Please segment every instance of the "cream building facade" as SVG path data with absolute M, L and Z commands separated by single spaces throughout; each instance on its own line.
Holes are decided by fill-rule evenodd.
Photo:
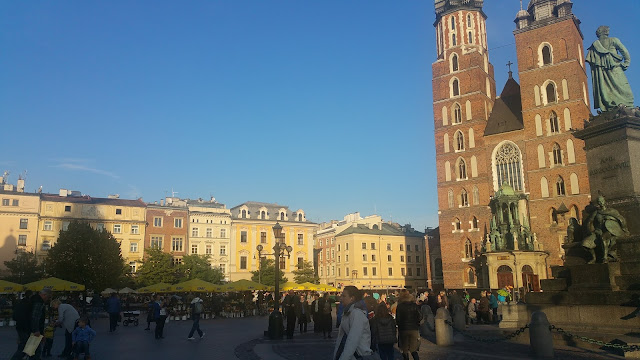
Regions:
M 301 208 L 293 212 L 286 206 L 276 204 L 256 202 L 246 202 L 231 209 L 232 224 L 231 231 L 231 247 L 230 280 L 235 281 L 241 279 L 251 279 L 252 271 L 258 271 L 260 262 L 256 247 L 261 244 L 264 248 L 262 256 L 273 259 L 272 250 L 276 242 L 272 228 L 277 222 L 282 226 L 285 237 L 285 243 L 293 248 L 290 256 L 280 263 L 280 268 L 288 279 L 293 282 L 293 271 L 305 261 L 313 261 L 313 238 L 318 224 L 307 221 L 305 213 Z
M 187 254 L 200 254 L 209 256 L 209 260 L 212 266 L 220 268 L 224 274 L 227 281 L 230 279 L 231 247 L 230 239 L 231 233 L 231 212 L 225 205 L 217 202 L 213 198 L 209 201 L 199 200 L 188 200 L 187 202 L 189 213 L 189 229 Z
M 38 224 L 40 196 L 35 193 L 25 193 L 24 190 L 25 183 L 23 179 L 18 179 L 17 186 L 7 183 L 7 173 L 2 178 L 0 185 L 0 275 L 7 271 L 3 261 L 9 261 L 15 258 L 18 252 L 23 251 L 38 253 L 40 250 L 38 240 Z
M 47 249 L 54 245 L 57 240 L 60 230 L 66 230 L 71 221 L 77 220 L 87 222 L 96 229 L 103 229 L 112 233 L 120 244 L 122 257 L 134 273 L 144 254 L 144 242 L 146 227 L 146 204 L 140 200 L 131 200 L 119 199 L 117 195 L 106 198 L 96 198 L 86 195 L 82 195 L 78 192 L 61 189 L 58 195 L 52 194 L 41 194 L 39 227 L 40 231 L 40 245 L 43 250 Z M 46 254 L 46 250 L 41 253 Z

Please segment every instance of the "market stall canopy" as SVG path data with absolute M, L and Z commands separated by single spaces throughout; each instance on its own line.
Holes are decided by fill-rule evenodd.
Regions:
M 110 288 L 107 288 L 101 292 L 101 295 L 109 295 L 113 293 L 117 293 L 118 291 L 114 289 Z
M 216 291 L 217 286 L 216 285 L 203 280 L 197 279 L 193 279 L 173 285 L 172 285 L 169 291 L 174 292 L 212 292 Z
M 221 285 L 219 284 L 214 284 L 213 291 L 214 292 L 227 292 L 229 291 L 228 286 L 228 284 Z
M 156 284 L 144 287 L 137 289 L 138 293 L 145 293 L 164 292 L 168 292 L 171 286 L 171 284 L 165 283 L 158 283 Z
M 303 290 L 301 289 L 300 288 L 300 284 L 298 284 L 294 282 L 286 282 L 282 284 L 280 284 L 280 289 L 281 291 L 298 290 Z
M 317 285 L 309 282 L 305 282 L 301 284 L 300 283 L 300 287 L 302 287 L 301 291 L 302 290 L 318 290 L 317 287 Z
M 84 291 L 86 286 L 79 284 L 57 278 L 53 277 L 29 283 L 24 286 L 29 290 L 35 291 L 39 291 L 47 288 L 53 291 Z
M 8 281 L 0 280 L 0 293 L 11 293 L 20 292 L 24 290 L 25 286 L 20 284 L 14 283 Z
M 322 291 L 332 292 L 336 292 L 339 291 L 338 289 L 332 286 L 325 284 L 317 284 L 319 285 L 315 285 L 316 289 Z
M 271 287 L 259 283 L 244 279 L 227 284 L 226 284 L 227 291 L 238 291 L 259 290 L 270 290 Z
M 137 291 L 132 289 L 128 287 L 126 287 L 122 289 L 117 292 L 121 294 L 126 294 L 137 293 Z

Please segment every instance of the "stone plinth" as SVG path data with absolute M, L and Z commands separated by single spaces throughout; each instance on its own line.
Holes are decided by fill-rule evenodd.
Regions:
M 620 263 L 614 262 L 615 263 L 599 264 L 591 264 L 567 266 L 569 268 L 571 283 L 568 290 L 617 290 L 619 289 L 615 282 L 615 277 L 620 275 Z

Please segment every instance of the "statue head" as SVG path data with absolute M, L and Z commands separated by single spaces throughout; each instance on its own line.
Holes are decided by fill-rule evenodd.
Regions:
M 601 27 L 600 25 L 596 31 L 596 35 L 599 39 L 602 35 L 608 36 L 609 34 L 609 26 L 603 25 Z
M 597 201 L 596 203 L 599 208 L 604 209 L 606 206 L 606 202 L 604 196 L 600 195 L 599 197 L 598 195 Z

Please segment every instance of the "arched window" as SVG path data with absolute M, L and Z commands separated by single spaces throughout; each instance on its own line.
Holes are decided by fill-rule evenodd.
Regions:
M 452 96 L 459 96 L 460 94 L 459 80 L 458 79 L 454 79 L 452 82 Z
M 569 214 L 570 218 L 574 218 L 579 221 L 580 220 L 579 211 L 576 205 L 572 205 L 570 208 L 570 210 Z
M 455 218 L 454 221 L 454 229 L 458 231 L 461 230 L 461 223 L 459 219 L 457 218 Z
M 458 130 L 455 135 L 456 151 L 465 151 L 464 136 L 462 132 Z
M 473 42 L 473 36 L 472 32 L 468 32 L 468 43 L 472 44 Z
M 475 275 L 473 269 L 469 269 L 467 270 L 468 284 L 475 284 L 476 282 Z
M 300 221 L 301 223 L 302 219 L 302 215 L 300 212 L 298 215 L 298 221 Z
M 285 214 L 286 213 L 282 212 L 280 214 L 280 220 L 283 221 L 285 220 Z
M 247 215 L 247 211 L 246 210 L 242 210 L 241 214 L 241 218 L 246 218 Z
M 467 178 L 466 167 L 466 163 L 464 159 L 460 158 L 459 160 L 458 158 L 458 180 L 468 179 Z
M 553 224 L 557 224 L 558 222 L 558 216 L 557 211 L 556 209 L 552 207 L 549 212 L 550 216 L 550 222 Z
M 502 265 L 497 269 L 497 273 L 512 273 L 512 269 L 508 266 L 506 265 Z
M 557 99 L 556 90 L 555 84 L 553 82 L 549 82 L 546 86 L 546 91 L 547 103 L 552 103 L 556 102 Z
M 473 205 L 478 205 L 479 203 L 479 191 L 477 187 L 477 186 L 474 185 L 472 192 L 473 192 Z
M 559 196 L 563 196 L 566 194 L 564 181 L 562 177 L 560 176 L 559 176 L 556 182 L 556 195 Z
M 456 46 L 457 44 L 456 38 L 456 34 L 452 34 L 452 46 Z
M 458 58 L 457 54 L 454 53 L 452 56 L 451 61 L 451 71 L 454 72 L 459 70 Z
M 514 190 L 521 191 L 523 190 L 523 184 L 521 168 L 521 153 L 518 147 L 514 143 L 506 142 L 496 150 L 494 161 L 495 167 L 494 171 L 497 177 L 497 186 L 498 188 L 505 183 L 509 184 Z
M 467 206 L 469 206 L 468 198 L 468 194 L 466 190 L 464 189 L 463 189 L 460 196 L 460 205 L 464 207 Z
M 469 238 L 465 242 L 464 250 L 465 252 L 465 258 L 469 259 L 470 258 L 472 257 L 472 252 L 473 254 L 472 248 L 472 244 Z
M 479 223 L 477 217 L 474 216 L 472 220 L 472 229 L 476 229 L 475 230 L 479 229 Z
M 552 110 L 550 117 L 549 124 L 550 132 L 553 133 L 559 133 L 559 126 L 558 117 L 554 110 L 553 112 Z
M 534 274 L 534 272 L 531 266 L 527 265 L 524 265 L 522 268 L 522 273 L 527 274 Z
M 265 211 L 261 211 L 261 219 L 266 219 L 266 213 Z
M 449 189 L 448 192 L 448 206 L 449 208 L 453 208 L 454 206 L 454 193 L 452 189 Z
M 553 159 L 554 165 L 561 165 L 562 163 L 562 152 L 560 147 L 559 144 L 555 143 L 554 144 L 552 150 Z
M 542 49 L 542 53 L 543 65 L 547 65 L 552 63 L 551 49 L 549 45 L 544 45 Z
M 544 198 L 549 197 L 548 181 L 547 180 L 545 177 L 542 177 L 540 181 L 541 187 L 541 197 Z
M 450 17 L 451 26 L 451 30 L 455 30 L 455 17 L 453 16 Z
M 461 106 L 457 103 L 454 104 L 453 113 L 454 117 L 453 118 L 453 124 L 460 124 L 461 122 Z M 457 79 L 456 82 L 453 84 L 457 83 Z
M 470 14 L 468 14 L 467 17 L 467 27 L 472 27 L 472 18 Z

